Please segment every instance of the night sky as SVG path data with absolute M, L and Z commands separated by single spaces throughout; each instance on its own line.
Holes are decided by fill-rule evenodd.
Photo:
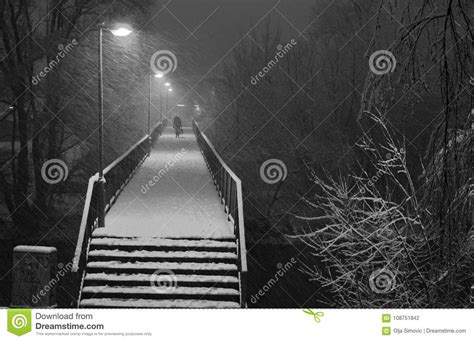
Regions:
M 301 31 L 305 29 L 311 20 L 311 8 L 316 0 L 219 0 L 172 0 L 167 7 L 155 16 L 154 23 L 170 32 L 181 36 L 202 51 L 199 62 L 201 72 L 205 72 L 225 56 L 229 51 L 251 28 L 258 29 L 263 29 L 267 18 L 275 25 L 279 25 L 285 40 L 298 37 Z

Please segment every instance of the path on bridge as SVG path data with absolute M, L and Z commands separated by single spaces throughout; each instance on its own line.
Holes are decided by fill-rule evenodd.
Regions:
M 234 238 L 233 227 L 227 218 L 202 155 L 196 141 L 192 128 L 184 128 L 184 134 L 177 139 L 172 128 L 167 128 L 157 141 L 151 153 L 125 188 L 106 216 L 106 227 L 100 234 L 141 237 L 186 238 Z

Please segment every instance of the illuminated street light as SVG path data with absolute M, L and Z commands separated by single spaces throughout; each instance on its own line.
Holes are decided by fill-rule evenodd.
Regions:
M 171 93 L 174 90 L 171 88 L 166 89 L 168 90 L 165 97 L 166 103 L 165 102 L 166 114 L 170 113 L 169 112 L 169 97 Z M 169 83 L 164 84 L 168 86 L 169 86 Z
M 168 82 L 167 81 L 164 85 L 167 87 L 169 87 L 171 84 Z
M 104 157 L 103 153 L 104 137 L 104 132 L 103 95 L 103 31 L 106 30 L 110 31 L 113 35 L 121 37 L 128 36 L 132 31 L 129 27 L 122 25 L 117 25 L 113 28 L 106 27 L 104 24 L 98 24 L 98 47 L 99 51 L 98 55 L 99 59 L 98 71 L 99 75 L 99 85 L 98 89 L 99 107 L 98 115 L 99 125 L 98 133 L 99 135 L 99 142 L 98 147 L 99 151 L 98 156 L 99 160 L 98 169 L 98 173 L 99 177 L 97 185 L 98 195 L 98 203 L 97 208 L 98 212 L 98 227 L 100 228 L 105 227 L 105 214 L 106 198 L 105 187 L 104 166 Z
M 163 80 L 164 74 L 160 72 L 153 75 L 159 79 L 160 85 L 159 84 L 160 92 L 160 121 L 164 120 L 163 119 Z M 151 106 L 151 75 L 150 77 L 150 108 Z
M 117 24 L 113 29 L 110 29 L 110 30 L 113 35 L 121 37 L 128 36 L 132 31 L 128 25 L 121 24 Z

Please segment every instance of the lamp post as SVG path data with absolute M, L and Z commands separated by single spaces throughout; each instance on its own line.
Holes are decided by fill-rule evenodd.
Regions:
M 152 78 L 153 76 L 150 72 L 149 77 L 149 90 L 148 113 L 148 125 L 147 123 L 148 129 L 148 133 L 147 133 L 150 139 L 151 131 L 151 109 L 152 101 L 151 97 L 152 93 Z
M 177 115 L 181 115 L 182 118 L 186 117 L 186 111 L 187 105 L 185 104 L 176 104 L 176 109 Z
M 98 56 L 99 60 L 98 77 L 98 87 L 99 109 L 98 115 L 99 125 L 99 141 L 98 146 L 99 150 L 98 163 L 98 172 L 99 176 L 98 183 L 98 227 L 105 227 L 105 209 L 106 203 L 105 182 L 106 182 L 103 171 L 104 167 L 103 145 L 104 135 L 104 131 L 103 126 L 104 126 L 103 103 L 103 33 L 104 29 L 112 32 L 116 36 L 128 36 L 132 31 L 126 27 L 117 27 L 114 29 L 109 29 L 103 24 L 99 24 L 98 37 L 98 48 L 99 52 Z
M 170 93 L 174 90 L 172 88 L 168 88 L 167 90 L 166 97 L 166 102 L 165 106 L 166 110 L 166 114 L 170 113 L 169 112 L 169 97 Z M 169 86 L 171 84 L 167 83 L 165 85 Z
M 152 146 L 151 131 L 151 115 L 152 97 L 151 99 L 152 93 L 152 82 L 153 74 L 149 72 L 149 82 L 148 111 L 147 127 L 148 143 L 148 155 L 151 155 Z
M 160 106 L 162 107 L 161 99 L 162 95 L 161 92 L 163 91 L 161 90 L 162 84 L 161 79 L 163 78 L 163 74 L 161 73 L 153 74 L 155 73 L 149 73 L 149 84 L 148 105 L 148 134 L 151 140 L 151 118 L 152 98 L 152 81 L 153 77 L 160 79 Z M 162 109 L 160 107 L 160 122 L 162 119 L 162 115 L 161 111 Z
M 162 103 L 163 95 L 163 76 L 165 76 L 161 73 L 157 73 L 156 75 L 155 73 L 155 77 L 159 79 L 160 86 L 159 84 L 160 92 L 160 121 L 164 120 L 163 119 L 163 107 Z M 151 89 L 151 86 L 150 87 Z

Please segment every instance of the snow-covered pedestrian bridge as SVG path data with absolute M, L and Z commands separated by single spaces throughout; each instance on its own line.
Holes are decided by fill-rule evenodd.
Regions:
M 151 135 L 144 138 L 105 170 L 107 211 L 104 228 L 97 228 L 97 175 L 90 179 L 73 269 L 77 276 L 78 293 L 77 302 L 78 307 L 234 307 L 245 306 L 245 283 L 247 271 L 241 182 L 217 153 L 211 142 L 200 130 L 197 124 L 193 122 L 193 128 L 184 128 L 184 134 L 177 139 L 172 129 L 157 125 Z

